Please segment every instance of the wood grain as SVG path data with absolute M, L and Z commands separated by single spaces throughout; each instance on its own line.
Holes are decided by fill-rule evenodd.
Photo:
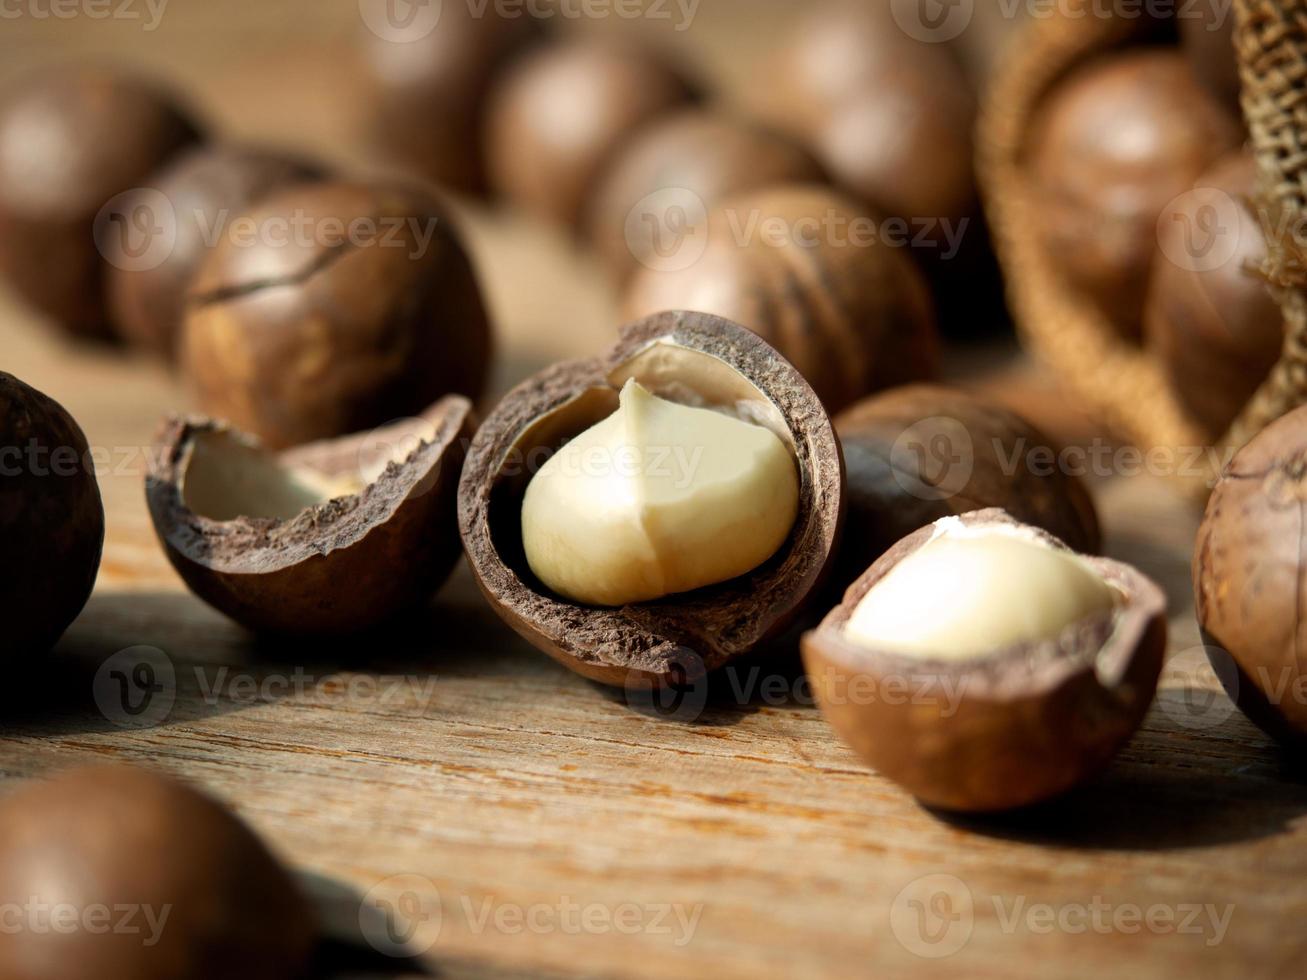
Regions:
M 1014 817 L 967 821 L 931 813 L 858 763 L 813 709 L 791 651 L 734 670 L 704 690 L 702 710 L 679 720 L 583 681 L 521 643 L 485 607 L 463 569 L 424 614 L 361 642 L 298 646 L 258 643 L 185 592 L 155 544 L 142 497 L 143 454 L 161 414 L 188 402 L 164 370 L 109 352 L 68 349 L 9 298 L 0 294 L 0 365 L 65 402 L 108 458 L 100 473 L 110 522 L 104 565 L 94 598 L 33 685 L 7 692 L 0 738 L 0 771 L 15 779 L 91 760 L 122 760 L 177 774 L 232 804 L 304 878 L 335 936 L 358 944 L 364 896 L 404 899 L 420 921 L 408 945 L 430 967 L 452 975 L 847 976 L 1079 977 L 1099 971 L 1140 977 L 1301 976 L 1307 941 L 1307 789 L 1301 771 L 1231 707 L 1205 666 L 1192 618 L 1187 562 L 1197 518 L 1153 476 L 1117 476 L 1095 484 L 1112 556 L 1133 562 L 1164 584 L 1172 604 L 1172 658 L 1158 703 L 1129 749 L 1100 781 L 1066 800 Z M 230 132 L 320 149 L 339 165 L 367 165 L 345 120 L 352 86 L 335 61 L 355 5 L 239 3 L 232 24 L 250 12 L 251 48 L 204 4 L 175 9 L 154 38 L 98 25 L 20 24 L 0 38 L 0 63 L 15 66 L 76 52 L 137 52 L 146 63 L 175 74 Z M 473 207 L 464 215 L 509 357 L 500 367 L 499 388 L 558 356 L 592 352 L 611 335 L 613 301 L 590 261 L 553 232 Z M 142 725 L 120 724 L 101 667 L 132 663 L 140 646 L 162 650 L 173 673 L 173 702 L 165 714 L 155 702 Z M 1083 443 L 1095 437 L 1035 372 L 1010 356 L 996 356 L 990 381 L 1053 429 Z M 688 50 L 712 50 L 733 13 L 723 3 L 689 33 Z M 984 386 L 971 356 L 956 358 L 957 373 Z M 956 893 L 952 907 L 931 903 L 945 884 Z M 265 32 L 280 28 L 287 43 L 273 51 Z M 1230 918 L 1214 928 L 1207 906 Z M 737 62 L 723 76 L 745 77 Z

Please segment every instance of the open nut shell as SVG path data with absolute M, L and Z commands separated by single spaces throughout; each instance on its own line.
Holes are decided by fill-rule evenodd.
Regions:
M 825 575 L 843 517 L 843 462 L 831 424 L 815 393 L 792 366 L 756 335 L 732 322 L 700 313 L 671 312 L 654 315 L 624 328 L 616 345 L 600 357 L 555 365 L 509 393 L 479 430 L 469 451 L 459 492 L 459 522 L 466 552 L 479 585 L 496 612 L 527 641 L 580 674 L 602 683 L 638 688 L 692 680 L 744 654 L 785 627 Z M 615 411 L 620 385 L 632 377 L 662 397 L 724 409 L 773 429 L 794 452 L 800 476 L 799 516 L 784 546 L 763 565 L 731 581 L 651 602 L 611 609 L 583 606 L 556 597 L 530 573 L 521 542 L 521 502 L 531 475 L 559 446 Z
M 249 517 L 215 520 L 193 511 L 185 496 L 184 481 L 196 438 L 213 433 L 226 434 L 248 447 L 258 444 L 220 422 L 201 418 L 173 418 L 162 429 L 146 481 L 146 494 L 155 529 L 170 561 L 196 595 L 251 630 L 285 634 L 322 635 L 363 630 L 428 599 L 450 573 L 460 553 L 455 521 L 457 480 L 473 427 L 471 402 L 460 396 L 448 396 L 417 417 L 370 432 L 303 446 L 274 457 L 283 467 L 308 468 L 328 478 L 385 465 L 379 476 L 357 492 L 308 507 L 293 518 Z M 401 461 L 386 458 L 395 446 L 406 447 L 411 442 L 415 448 Z
M 1166 645 L 1165 596 L 1156 584 L 1131 567 L 1105 558 L 1079 557 L 1125 598 L 1110 616 L 1090 617 L 1044 642 L 1019 644 L 973 660 L 957 662 L 922 659 L 875 650 L 845 638 L 844 629 L 861 599 L 899 563 L 931 540 L 938 528 L 930 524 L 899 542 L 851 586 L 844 599 L 802 643 L 804 661 L 821 710 L 837 732 L 866 762 L 929 805 L 957 811 L 994 811 L 1014 808 L 1051 798 L 1081 783 L 1104 766 L 1136 730 L 1153 700 Z M 1071 550 L 1044 531 L 1018 523 L 1001 510 L 991 509 L 944 519 L 969 527 L 1008 526 L 1021 528 L 1034 539 L 1061 550 Z

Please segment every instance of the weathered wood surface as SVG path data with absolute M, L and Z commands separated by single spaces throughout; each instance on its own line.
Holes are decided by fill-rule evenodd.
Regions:
M 163 370 L 109 353 L 68 350 L 0 294 L 0 365 L 64 401 L 109 459 L 101 478 L 110 524 L 98 590 L 33 689 L 11 693 L 0 730 L 0 769 L 8 777 L 36 775 L 86 760 L 126 760 L 186 777 L 235 806 L 306 879 L 336 935 L 357 941 L 364 897 L 402 900 L 418 925 L 409 945 L 431 966 L 452 974 L 703 975 L 1077 977 L 1100 971 L 1133 976 L 1302 976 L 1307 940 L 1307 786 L 1290 761 L 1217 694 L 1193 625 L 1187 563 L 1196 519 L 1155 477 L 1118 477 L 1096 485 L 1111 554 L 1134 562 L 1164 584 L 1172 602 L 1172 659 L 1158 704 L 1139 735 L 1102 781 L 1065 801 L 1016 818 L 961 822 L 930 813 L 857 762 L 813 709 L 791 658 L 743 667 L 714 685 L 698 718 L 668 719 L 569 674 L 503 629 L 461 570 L 427 613 L 383 636 L 345 647 L 260 645 L 184 591 L 154 541 L 142 497 L 143 453 L 161 413 L 188 403 Z M 4 23 L 0 65 L 39 60 L 69 51 L 129 51 L 187 81 L 205 109 L 236 134 L 305 144 L 346 165 L 358 160 L 347 123 L 352 88 L 335 55 L 354 4 L 296 6 L 303 32 L 283 51 L 266 39 L 278 17 L 247 4 L 262 41 L 240 51 L 210 14 L 179 8 L 152 39 L 127 34 L 120 25 Z M 467 221 L 507 349 L 499 386 L 558 356 L 593 351 L 611 331 L 613 301 L 595 270 L 555 234 L 480 212 Z M 141 645 L 166 653 L 176 691 L 124 725 L 103 670 L 132 664 Z M 998 356 L 999 387 L 1060 432 L 1092 439 L 1084 425 L 1071 425 L 1056 398 Z M 686 44 L 709 49 L 718 12 Z

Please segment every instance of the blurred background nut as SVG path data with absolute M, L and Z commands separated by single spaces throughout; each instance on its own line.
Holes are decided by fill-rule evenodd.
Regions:
M 192 287 L 181 360 L 207 414 L 229 421 L 274 449 L 355 432 L 419 412 L 446 393 L 478 397 L 486 380 L 491 350 L 490 327 L 474 271 L 457 231 L 441 204 L 424 192 L 397 186 L 325 183 L 287 189 L 265 200 L 248 215 L 256 232 L 251 242 L 229 236 L 205 260 Z
M 1222 435 L 1267 376 L 1284 346 L 1284 316 L 1259 271 L 1268 253 L 1264 232 L 1251 204 L 1255 181 L 1255 166 L 1251 153 L 1239 152 L 1220 161 L 1196 182 L 1194 189 L 1175 199 L 1158 222 L 1160 250 L 1153 263 L 1144 317 L 1145 345 L 1167 369 L 1171 383 L 1186 409 L 1212 439 Z
M 1183 49 L 1198 80 L 1233 113 L 1239 113 L 1240 82 L 1234 48 L 1233 33 L 1235 21 L 1235 13 L 1232 5 L 1209 0 L 1205 2 L 1191 4 L 1177 20 Z
M 26 658 L 47 653 L 81 611 L 90 595 L 98 573 L 105 530 L 104 510 L 85 435 L 63 406 L 10 375 L 0 372 L 0 552 L 6 572 L 0 595 L 0 616 L 6 625 L 0 644 L 0 654 L 21 669 Z
M 1242 143 L 1242 126 L 1196 80 L 1182 54 L 1172 49 L 1145 48 L 1105 55 L 1076 69 L 1047 95 L 1034 120 L 1027 147 L 1030 175 L 1039 190 L 1042 207 L 1037 212 L 1042 240 L 1070 285 L 1099 306 L 1125 336 L 1138 337 L 1149 273 L 1156 247 L 1158 217 L 1174 198 L 1189 189 L 1210 164 Z
M 111 254 L 108 276 L 109 297 L 115 330 L 130 343 L 172 361 L 184 315 L 185 297 L 196 270 L 209 250 L 252 204 L 284 185 L 314 180 L 322 177 L 322 170 L 314 164 L 281 153 L 249 147 L 210 145 L 187 151 L 149 180 L 149 189 L 136 191 L 123 203 L 123 213 L 132 214 L 138 205 L 149 210 L 151 200 L 159 200 L 150 190 L 163 197 L 175 223 L 175 235 L 171 247 L 158 263 L 141 268 L 130 262 L 115 263 Z
M 624 298 L 624 315 L 631 321 L 663 310 L 682 309 L 709 313 L 743 324 L 762 337 L 800 370 L 831 413 L 869 393 L 896 384 L 933 377 L 938 365 L 939 347 L 930 295 L 921 275 L 905 251 L 880 240 L 878 222 L 847 197 L 821 186 L 795 185 L 767 189 L 726 200 L 709 218 L 706 247 L 700 259 L 683 268 L 643 268 L 632 278 Z
M 109 328 L 104 283 L 106 264 L 96 242 L 132 244 L 135 238 L 153 235 L 156 229 L 132 226 L 133 215 L 118 211 L 100 217 L 105 226 L 97 228 L 97 216 L 118 195 L 148 182 L 149 174 L 184 146 L 200 138 L 196 125 L 170 94 L 131 77 L 88 68 L 62 68 L 19 78 L 0 96 L 0 273 L 28 303 L 75 335 L 108 336 Z
M 572 228 L 580 222 L 589 191 L 623 143 L 643 124 L 692 99 L 691 87 L 677 70 L 649 51 L 617 42 L 580 38 L 556 41 L 527 53 L 504 73 L 493 90 L 487 123 L 487 152 L 492 185 L 513 204 L 540 217 Z

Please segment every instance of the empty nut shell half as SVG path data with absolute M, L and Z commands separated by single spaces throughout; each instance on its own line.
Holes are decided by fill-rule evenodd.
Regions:
M 798 372 L 759 337 L 735 323 L 701 313 L 667 312 L 625 326 L 616 345 L 597 358 L 559 364 L 526 381 L 503 399 L 472 441 L 459 490 L 459 526 L 474 575 L 494 610 L 527 641 L 578 673 L 599 682 L 636 689 L 694 680 L 746 653 L 790 623 L 826 572 L 843 517 L 843 463 L 831 424 L 816 395 Z M 771 429 L 794 454 L 799 475 L 799 513 L 787 540 L 767 562 L 737 579 L 663 599 L 616 608 L 595 608 L 567 601 L 550 592 L 532 574 L 525 557 L 521 529 L 522 502 L 529 479 L 560 446 L 616 411 L 620 387 L 631 378 L 667 400 L 723 411 Z
M 891 653 L 846 635 L 846 627 L 864 597 L 902 563 L 947 528 L 1016 530 L 1022 538 L 1072 555 L 1069 548 L 1045 532 L 1016 522 L 1001 510 L 993 509 L 945 518 L 906 537 L 881 558 L 850 588 L 844 599 L 801 643 L 805 665 L 822 712 L 837 732 L 867 763 L 929 805 L 948 810 L 978 812 L 1010 809 L 1049 799 L 1079 784 L 1102 768 L 1134 733 L 1152 702 L 1166 646 L 1165 598 L 1159 587 L 1132 567 L 1108 559 L 1080 556 L 1080 562 L 1120 596 L 1113 608 L 1071 623 L 1054 637 L 1010 645 L 971 659 L 948 660 Z M 952 600 L 949 594 L 938 595 L 941 609 Z
M 265 452 L 255 440 L 219 422 L 201 418 L 176 418 L 166 422 L 151 462 L 145 491 L 156 531 L 172 564 L 196 595 L 251 630 L 284 634 L 337 634 L 364 630 L 428 599 L 450 573 L 459 555 L 455 498 L 458 476 L 473 426 L 470 401 L 460 396 L 448 396 L 421 415 L 366 433 L 307 445 L 279 454 Z

